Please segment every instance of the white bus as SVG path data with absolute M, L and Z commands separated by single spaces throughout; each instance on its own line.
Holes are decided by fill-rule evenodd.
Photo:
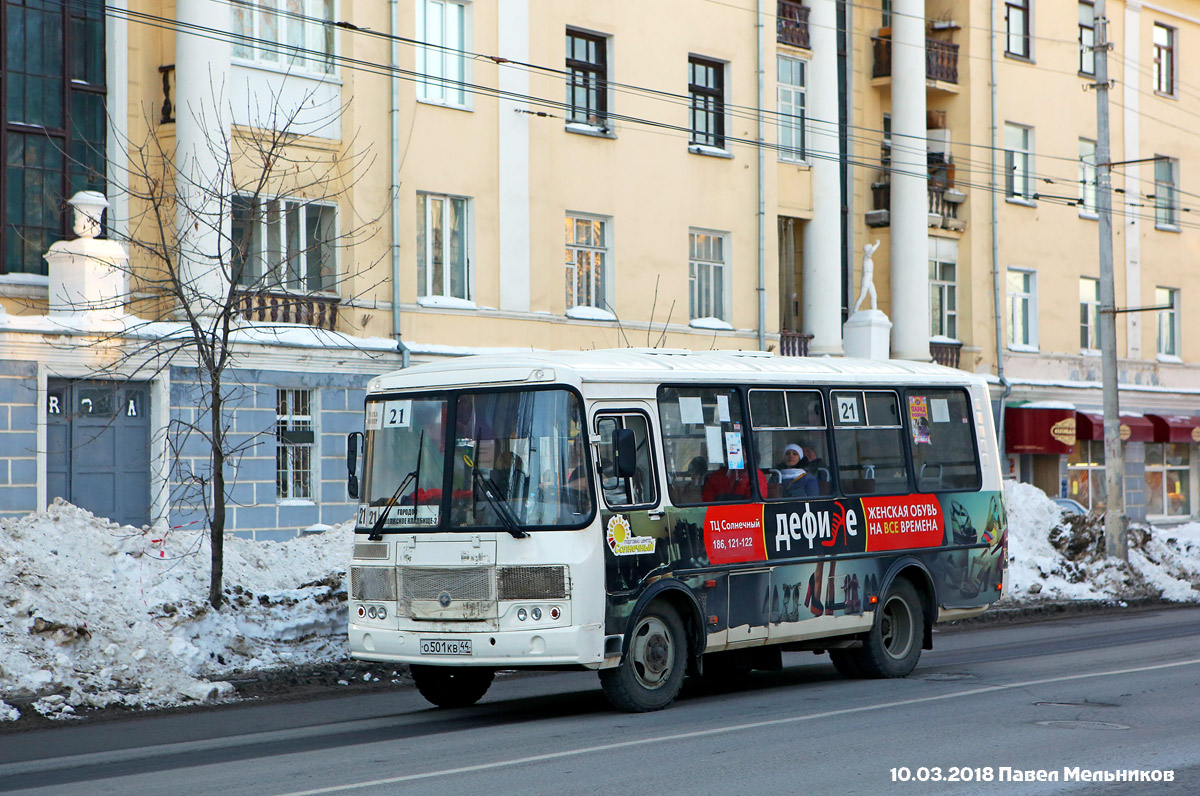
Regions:
M 909 674 L 930 642 L 933 622 L 981 612 L 1001 595 L 1007 536 L 1000 467 L 986 384 L 976 376 L 926 363 L 778 357 L 765 353 L 627 349 L 478 356 L 408 368 L 371 380 L 366 400 L 365 434 L 349 435 L 349 492 L 360 501 L 351 571 L 349 635 L 351 654 L 357 659 L 408 664 L 420 693 L 437 706 L 469 706 L 484 695 L 497 669 L 582 667 L 596 671 L 613 705 L 632 712 L 662 709 L 673 701 L 685 676 L 780 667 L 782 649 L 828 652 L 838 671 L 850 677 L 899 677 Z M 361 488 L 356 474 L 361 441 L 364 461 Z

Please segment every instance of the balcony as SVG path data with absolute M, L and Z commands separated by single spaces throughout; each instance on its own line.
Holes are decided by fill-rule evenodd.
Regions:
M 336 296 L 300 294 L 270 291 L 241 291 L 237 297 L 237 314 L 247 320 L 266 323 L 283 323 L 304 325 L 333 331 L 336 327 L 339 300 Z
M 942 366 L 954 368 L 959 367 L 962 342 L 945 338 L 930 341 L 930 351 L 933 361 Z
M 959 207 L 966 199 L 966 195 L 952 187 L 952 183 L 939 180 L 936 173 L 931 173 L 928 185 L 928 227 L 960 232 L 965 229 L 966 221 L 959 219 Z M 882 227 L 890 225 L 890 207 L 891 189 L 889 180 L 872 183 L 873 209 L 866 214 L 866 224 L 870 227 Z
M 810 49 L 810 42 L 808 21 L 810 9 L 795 0 L 777 0 L 777 42 L 805 49 Z
M 786 356 L 805 357 L 809 356 L 810 343 L 814 336 L 810 334 L 785 330 L 781 330 L 780 335 L 780 356 Z
M 926 39 L 926 77 L 928 84 L 932 87 L 956 92 L 958 80 L 958 58 L 959 44 L 931 39 Z M 890 36 L 872 36 L 874 53 L 873 78 L 892 78 L 892 42 Z M 951 85 L 956 88 L 946 88 Z

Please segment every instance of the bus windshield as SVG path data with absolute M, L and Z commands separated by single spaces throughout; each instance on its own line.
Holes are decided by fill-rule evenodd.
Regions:
M 357 525 L 371 527 L 392 501 L 382 530 L 447 529 L 580 527 L 592 518 L 593 505 L 580 404 L 574 393 L 559 389 L 467 392 L 450 395 L 422 395 L 368 398 L 363 503 Z

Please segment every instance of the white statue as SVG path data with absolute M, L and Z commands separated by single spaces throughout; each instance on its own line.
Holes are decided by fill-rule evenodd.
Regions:
M 873 282 L 873 275 L 874 265 L 872 256 L 881 244 L 877 239 L 873 244 L 865 244 L 862 265 L 861 287 L 860 294 L 854 307 L 854 312 L 858 311 L 865 298 L 869 295 L 871 300 L 870 310 L 877 310 L 877 299 L 876 292 Z

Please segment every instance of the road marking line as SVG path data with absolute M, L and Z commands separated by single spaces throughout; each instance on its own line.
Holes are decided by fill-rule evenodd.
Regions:
M 952 693 L 836 710 L 669 735 L 619 742 L 436 771 L 372 780 L 282 794 L 278 796 L 318 796 L 366 788 L 421 780 L 435 777 L 476 772 L 608 751 L 647 744 L 693 739 L 735 732 L 910 705 L 926 703 L 1047 684 L 1160 670 L 1200 664 L 1200 658 L 1185 661 L 1101 672 L 1070 675 L 1015 683 L 981 687 Z

